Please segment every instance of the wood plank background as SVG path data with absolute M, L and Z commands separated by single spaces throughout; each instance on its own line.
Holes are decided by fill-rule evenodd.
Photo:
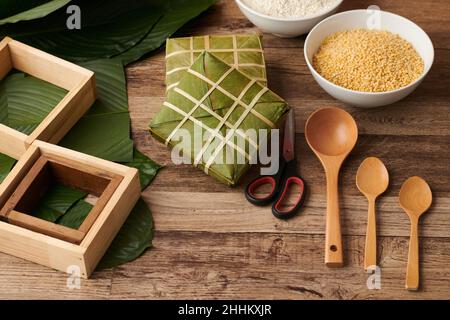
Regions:
M 268 208 L 256 208 L 245 201 L 241 187 L 258 173 L 254 169 L 238 188 L 230 189 L 189 166 L 174 166 L 170 161 L 170 151 L 149 136 L 147 126 L 150 118 L 157 113 L 164 98 L 164 50 L 129 67 L 127 73 L 133 136 L 138 148 L 165 166 L 144 196 L 153 211 L 157 231 L 153 248 L 136 261 L 114 269 L 94 273 L 92 280 L 81 282 L 81 289 L 66 289 L 67 275 L 0 253 L 0 298 L 73 298 L 80 299 L 137 298 L 141 299 L 220 298 L 250 299 L 258 298 L 311 299 L 450 299 L 450 131 L 450 4 L 448 0 L 380 1 L 346 0 L 340 10 L 364 8 L 374 4 L 415 21 L 430 34 L 436 49 L 435 64 L 425 82 L 408 98 L 392 106 L 370 110 L 364 110 L 348 107 L 330 97 L 315 83 L 306 66 L 303 56 L 304 36 L 294 39 L 280 39 L 270 35 L 264 35 L 270 87 L 289 102 L 296 110 L 297 138 L 297 154 L 300 164 L 300 171 L 311 189 L 303 214 L 287 222 L 275 219 Z M 345 268 L 329 269 L 323 265 L 324 228 L 326 197 L 323 171 L 318 161 L 306 145 L 303 130 L 307 115 L 323 106 L 337 106 L 345 108 L 356 118 L 360 131 L 360 141 L 344 166 L 341 177 L 342 218 L 345 252 Z M 381 290 L 367 290 L 367 276 L 362 267 L 364 248 L 367 203 L 355 186 L 355 174 L 360 163 L 366 156 L 378 156 L 387 164 L 391 178 L 391 185 L 378 204 L 378 260 L 382 271 Z M 413 175 L 419 175 L 429 181 L 434 193 L 434 205 L 420 223 L 422 289 L 418 292 L 409 292 L 404 289 L 408 244 L 409 220 L 396 203 L 402 181 Z M 223 0 L 179 32 L 184 35 L 257 32 L 256 28 L 246 20 L 232 0 Z

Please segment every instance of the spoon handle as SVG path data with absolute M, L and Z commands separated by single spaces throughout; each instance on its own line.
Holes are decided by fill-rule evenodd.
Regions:
M 366 236 L 365 248 L 364 267 L 366 271 L 376 265 L 376 252 L 377 248 L 376 229 L 376 216 L 375 201 L 376 201 L 374 197 L 369 197 L 368 200 L 369 205 L 368 214 L 368 218 Z
M 409 290 L 418 290 L 419 284 L 419 255 L 418 232 L 418 218 L 414 217 L 411 217 L 411 228 L 409 248 L 408 257 L 407 271 L 406 276 L 406 283 L 405 287 Z
M 326 172 L 327 178 L 327 216 L 326 218 L 325 263 L 328 267 L 342 267 L 343 265 L 342 242 L 341 237 L 340 218 L 339 205 L 338 182 L 339 170 L 330 170 Z

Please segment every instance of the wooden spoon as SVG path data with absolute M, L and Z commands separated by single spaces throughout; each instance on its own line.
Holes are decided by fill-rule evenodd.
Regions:
M 357 141 L 358 135 L 357 125 L 351 115 L 339 108 L 323 108 L 313 113 L 307 121 L 305 129 L 305 135 L 309 145 L 321 162 L 325 171 L 327 183 L 327 207 L 325 253 L 325 264 L 329 267 L 339 267 L 343 266 L 343 260 L 339 208 L 338 182 L 340 169 L 343 162 L 354 147 Z
M 373 157 L 369 157 L 362 162 L 357 172 L 356 183 L 358 188 L 366 197 L 369 204 L 365 248 L 364 267 L 366 271 L 372 266 L 376 266 L 376 250 L 377 246 L 376 241 L 376 205 L 375 207 L 377 197 L 385 192 L 389 184 L 389 174 L 384 164 L 380 159 Z
M 400 205 L 410 218 L 411 224 L 410 240 L 408 257 L 408 261 L 405 287 L 409 290 L 417 290 L 419 286 L 419 255 L 418 232 L 418 225 L 420 216 L 429 209 L 432 203 L 432 193 L 430 188 L 426 181 L 419 177 L 414 176 L 405 181 L 400 190 L 399 199 Z

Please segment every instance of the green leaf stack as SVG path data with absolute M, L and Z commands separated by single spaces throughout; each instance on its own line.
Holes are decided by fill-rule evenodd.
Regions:
M 88 1 L 52 0 L 32 0 L 28 1 L 4 0 L 0 5 L 0 37 L 8 36 L 67 60 L 80 64 L 96 73 L 98 99 L 87 113 L 61 142 L 62 146 L 113 161 L 139 168 L 142 188 L 148 186 L 158 171 L 160 166 L 134 148 L 130 135 L 130 121 L 124 67 L 160 47 L 166 39 L 187 22 L 214 4 L 217 0 L 128 0 L 92 0 Z M 0 82 L 0 122 L 26 133 L 31 132 L 65 94 L 62 89 L 20 73 L 11 73 Z M 150 211 L 144 201 L 140 199 L 100 264 L 103 267 L 113 267 L 137 258 L 146 248 L 150 247 L 153 236 L 153 223 Z M 54 214 L 44 218 L 55 219 L 56 223 L 75 228 L 79 226 L 90 209 L 90 204 L 70 191 L 61 193 L 54 190 L 42 201 L 39 216 L 45 211 Z M 67 9 L 68 4 L 81 8 L 81 30 L 68 30 L 66 23 L 69 16 Z M 14 165 L 15 160 L 0 154 L 0 182 Z

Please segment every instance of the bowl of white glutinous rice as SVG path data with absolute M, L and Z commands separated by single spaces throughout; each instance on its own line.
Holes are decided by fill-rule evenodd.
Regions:
M 343 0 L 235 0 L 240 9 L 247 18 L 255 25 L 263 31 L 274 34 L 277 36 L 286 38 L 299 36 L 307 33 L 319 22 L 336 12 Z

